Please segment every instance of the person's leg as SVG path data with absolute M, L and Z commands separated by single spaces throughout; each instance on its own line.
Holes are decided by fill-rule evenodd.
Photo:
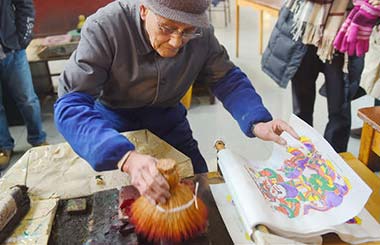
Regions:
M 113 109 L 108 107 L 104 105 L 99 101 L 96 101 L 94 107 L 102 116 L 103 119 L 107 121 L 110 127 L 118 131 L 119 132 L 124 132 L 138 130 L 143 129 L 138 117 L 136 115 L 137 109 Z
M 375 99 L 374 104 L 376 106 L 380 106 L 380 99 Z
M 2 61 L 0 59 L 0 171 L 5 169 L 8 167 L 10 160 L 12 151 L 14 147 L 14 141 L 10 134 L 5 110 L 3 103 L 4 98 L 3 95 L 3 75 L 5 71 L 3 67 Z
M 3 90 L 4 84 L 4 74 L 7 72 L 5 68 L 4 70 L 4 65 L 2 64 L 6 59 L 2 61 L 0 61 L 0 150 L 12 150 L 14 147 L 14 141 L 10 134 L 9 130 L 8 125 L 5 109 L 3 104 L 4 98 L 3 99 L 4 94 Z
M 192 131 L 186 116 L 187 112 L 184 106 L 180 102 L 177 106 L 165 108 L 149 108 L 142 110 L 138 113 L 143 126 L 162 139 L 190 158 L 192 162 L 193 168 L 195 173 L 203 173 L 208 171 L 206 162 L 199 150 L 197 141 L 193 138 Z
M 28 136 L 27 135 L 27 140 L 32 146 L 43 144 L 46 140 L 46 133 L 42 129 L 41 113 L 39 100 L 34 91 L 31 74 L 25 51 L 25 49 L 8 54 L 10 59 L 7 58 L 7 62 L 3 65 L 7 72 L 3 80 L 7 83 L 7 87 L 19 110 L 26 124 Z
M 346 93 L 348 93 L 348 98 L 352 101 L 356 99 L 361 97 L 366 94 L 365 90 L 359 86 L 361 79 L 361 75 L 363 71 L 364 67 L 364 63 L 365 61 L 364 56 L 359 57 L 355 56 L 350 56 L 348 62 L 348 74 L 345 74 L 344 76 L 346 87 L 345 85 Z M 359 128 L 355 128 L 350 130 L 350 136 L 353 138 L 360 139 L 361 137 L 361 133 L 362 129 L 361 127 Z
M 192 132 L 186 116 L 187 112 L 182 103 L 174 107 L 162 108 L 154 108 L 150 107 L 134 109 L 114 109 L 108 108 L 99 102 L 96 102 L 95 107 L 101 114 L 104 119 L 108 121 L 110 126 L 119 132 L 143 129 L 147 129 L 190 158 L 192 162 L 194 171 L 196 173 L 202 173 L 208 171 L 206 162 L 200 153 L 197 142 L 192 136 Z
M 313 115 L 316 89 L 315 86 L 315 82 L 318 76 L 320 67 L 320 62 L 316 54 L 316 49 L 309 45 L 308 50 L 303 59 L 301 64 L 292 80 L 292 89 L 293 109 L 293 113 L 302 119 L 310 125 L 313 126 Z
M 337 152 L 342 152 L 346 151 L 348 142 L 351 124 L 351 110 L 349 94 L 345 90 L 345 84 L 343 70 L 344 58 L 343 54 L 339 54 L 333 57 L 332 63 L 326 63 L 324 66 L 324 72 L 326 80 L 328 112 L 328 116 L 329 120 L 326 126 L 324 136 L 325 138 Z
M 348 74 L 345 74 L 344 77 L 346 85 L 346 94 L 347 92 L 350 100 L 354 100 L 366 94 L 365 90 L 364 89 L 360 87 L 361 76 L 364 68 L 365 58 L 364 56 L 359 57 L 357 56 L 349 56 L 348 61 Z
M 348 74 L 344 73 L 345 86 L 345 90 L 351 100 L 354 100 L 363 96 L 366 95 L 366 91 L 361 87 L 359 86 L 361 78 L 361 75 L 363 71 L 364 67 L 364 56 L 359 57 L 357 56 L 350 56 L 348 60 Z M 327 97 L 326 84 L 324 83 L 320 89 L 319 92 L 321 96 Z

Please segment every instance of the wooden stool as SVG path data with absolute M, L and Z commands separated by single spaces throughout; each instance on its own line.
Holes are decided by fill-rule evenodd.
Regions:
M 231 17 L 230 4 L 230 0 L 219 0 L 215 1 L 210 1 L 209 8 L 208 7 L 209 15 L 209 19 L 211 23 L 212 21 L 212 12 L 224 12 L 225 27 L 226 26 L 227 26 L 230 21 L 231 23 Z M 218 6 L 213 6 L 214 3 L 219 4 L 219 2 L 223 2 L 223 8 L 218 8 Z
M 184 96 L 182 97 L 181 102 L 185 107 L 188 110 L 190 108 L 192 97 L 192 92 L 193 84 L 188 90 Z
M 198 83 L 196 82 L 191 86 L 181 100 L 181 103 L 186 107 L 184 108 L 189 109 L 191 105 L 193 93 L 195 95 L 207 95 L 209 99 L 209 103 L 212 105 L 215 104 L 215 97 L 210 88 L 207 84 L 202 83 Z
M 370 168 L 376 167 L 380 167 L 380 110 L 380 106 L 362 108 L 358 110 L 358 115 L 363 121 L 363 126 L 361 138 L 360 142 L 359 159 L 362 162 L 366 165 L 371 165 Z

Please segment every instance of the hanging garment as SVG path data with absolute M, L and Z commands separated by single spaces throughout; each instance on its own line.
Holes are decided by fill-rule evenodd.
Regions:
M 367 94 L 377 99 L 380 99 L 380 41 L 380 29 L 378 25 L 373 31 L 370 40 L 369 50 L 365 57 L 365 67 L 362 75 L 362 79 L 360 85 L 362 87 L 366 90 Z
M 281 88 L 286 88 L 289 82 L 297 71 L 308 48 L 299 40 L 295 41 L 290 31 L 293 24 L 293 13 L 284 5 L 280 11 L 279 17 L 272 32 L 266 49 L 262 57 L 261 64 L 262 70 L 276 82 Z
M 373 28 L 376 24 L 380 16 L 380 6 L 374 6 L 367 1 L 369 0 L 354 0 L 355 7 L 350 14 L 339 32 L 334 43 L 335 48 L 341 52 L 346 52 L 350 55 L 362 56 L 368 51 L 369 47 L 369 39 Z
M 305 44 L 310 44 L 318 47 L 317 53 L 320 59 L 324 62 L 327 60 L 331 60 L 334 52 L 333 43 L 335 37 L 344 20 L 345 13 L 350 0 L 341 0 L 337 1 L 331 0 L 311 0 L 313 1 L 305 0 L 289 0 L 286 5 L 294 14 L 294 24 L 291 32 L 295 40 L 300 40 Z

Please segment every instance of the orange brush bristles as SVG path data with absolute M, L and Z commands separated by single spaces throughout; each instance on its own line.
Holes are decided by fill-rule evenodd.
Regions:
M 180 183 L 175 161 L 170 159 L 162 159 L 157 163 L 157 167 L 169 183 L 171 196 L 165 204 L 154 205 L 143 196 L 139 198 L 132 204 L 130 221 L 135 225 L 136 232 L 145 236 L 147 240 L 156 242 L 165 241 L 179 242 L 193 237 L 205 231 L 208 213 L 205 204 L 198 197 L 194 202 L 194 195 L 191 189 L 188 185 Z

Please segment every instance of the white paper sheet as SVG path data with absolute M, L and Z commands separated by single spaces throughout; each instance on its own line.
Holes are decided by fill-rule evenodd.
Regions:
M 375 241 L 380 241 L 380 225 L 370 214 L 366 209 L 364 209 L 355 217 L 358 218 L 360 223 L 346 223 L 337 226 L 333 228 L 334 232 L 338 234 L 341 239 L 352 244 L 356 244 Z
M 249 244 L 256 244 L 250 239 L 250 235 L 243 223 L 234 203 L 230 194 L 227 190 L 226 184 L 216 184 L 210 185 L 210 188 L 219 211 L 226 227 L 234 244 L 242 245 Z
M 218 160 L 220 168 L 247 230 L 251 230 L 258 224 L 264 224 L 279 234 L 286 236 L 308 237 L 332 231 L 334 226 L 342 224 L 356 215 L 362 210 L 372 191 L 316 131 L 295 116 L 291 116 L 289 123 L 302 138 L 303 143 L 283 134 L 291 148 L 275 145 L 272 155 L 267 161 L 248 161 L 227 149 L 218 152 Z M 301 162 L 306 159 L 306 164 Z M 287 165 L 284 164 L 287 159 Z
M 241 217 L 225 183 L 216 184 L 209 185 L 219 211 L 222 217 L 226 227 L 235 245 L 236 244 L 242 245 L 249 244 L 256 244 L 250 240 L 248 232 L 246 231 Z M 329 228 L 330 232 L 334 232 L 344 241 L 351 244 L 358 244 L 367 242 L 380 241 L 380 225 L 369 213 L 365 208 L 353 219 L 355 222 L 346 223 L 333 227 Z M 311 237 L 301 241 L 310 244 L 322 244 L 322 237 Z M 291 238 L 297 239 L 297 237 L 290 237 Z
M 32 244 L 37 244 L 39 245 L 48 244 L 48 241 L 53 222 L 58 204 L 58 199 L 49 199 L 45 200 L 32 200 L 30 210 L 17 227 L 13 232 L 11 236 L 3 244 L 9 245 Z
M 7 172 L 0 180 L 0 192 L 6 190 L 15 185 L 27 185 L 29 189 L 27 193 L 31 196 L 46 199 L 53 197 L 63 199 L 75 198 L 85 196 L 101 191 L 119 187 L 130 184 L 129 176 L 119 170 L 98 172 L 94 171 L 88 163 L 77 155 L 67 143 L 62 143 L 58 144 L 31 148 Z M 148 154 L 158 158 L 171 158 L 177 161 L 179 172 L 181 177 L 186 177 L 193 176 L 193 170 L 191 162 L 189 158 L 147 130 L 140 130 L 123 133 L 136 147 L 137 151 Z M 103 184 L 98 184 L 95 176 L 100 176 L 103 180 Z

